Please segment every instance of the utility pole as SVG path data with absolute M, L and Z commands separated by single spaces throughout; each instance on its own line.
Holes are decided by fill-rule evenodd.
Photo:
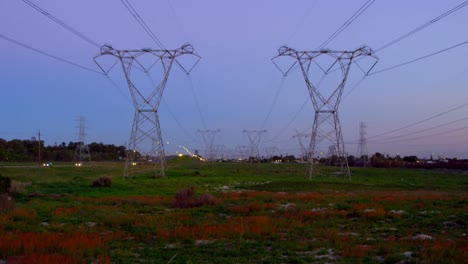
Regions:
M 79 133 L 79 138 L 76 147 L 74 157 L 75 166 L 81 166 L 84 161 L 86 160 L 90 161 L 91 159 L 90 153 L 88 145 L 85 144 L 85 134 L 86 136 L 85 129 L 85 117 L 83 116 L 79 116 L 77 121 L 79 122 L 79 127 L 78 125 Z
M 214 145 L 214 141 L 216 137 L 216 135 L 220 133 L 222 131 L 219 129 L 213 130 L 207 129 L 205 130 L 197 130 L 197 134 L 198 132 L 202 137 L 205 144 L 205 159 L 211 161 L 215 160 L 216 152 L 215 146 Z
M 367 148 L 367 144 L 365 128 L 367 127 L 364 122 L 360 122 L 360 132 L 359 143 L 358 148 L 357 157 L 361 162 L 362 160 L 362 165 L 363 167 L 367 167 L 370 165 L 369 160 Z
M 283 46 L 278 50 L 278 54 L 271 60 L 283 74 L 284 77 L 293 69 L 295 65 L 299 66 L 302 73 L 313 104 L 315 113 L 314 118 L 310 144 L 308 150 L 306 176 L 312 177 L 315 152 L 317 147 L 321 144 L 328 142 L 334 145 L 338 161 L 339 170 L 338 174 L 351 177 L 346 155 L 342 132 L 338 114 L 338 110 L 346 82 L 352 63 L 359 57 L 372 57 L 375 61 L 366 72 L 359 66 L 366 76 L 379 60 L 370 48 L 366 47 L 362 47 L 353 51 L 335 51 L 324 49 L 312 51 L 298 51 L 287 46 Z M 292 57 L 295 61 L 294 64 L 285 71 L 279 67 L 275 61 L 284 56 Z M 332 72 L 341 70 L 341 75 L 331 83 L 326 81 Z M 324 82 L 327 87 L 321 87 Z
M 164 143 L 160 126 L 158 109 L 165 89 L 172 66 L 176 64 L 188 75 L 201 58 L 194 50 L 190 44 L 186 44 L 177 49 L 173 50 L 139 49 L 141 50 L 117 50 L 108 45 L 103 46 L 98 55 L 93 59 L 106 76 L 116 63 L 106 68 L 103 64 L 97 61 L 100 56 L 113 56 L 121 64 L 130 92 L 134 106 L 134 118 L 129 142 L 127 150 L 127 154 L 124 172 L 124 177 L 146 170 L 152 171 L 154 177 L 166 177 L 166 160 L 164 148 Z M 198 60 L 188 70 L 181 65 L 177 59 L 181 55 L 194 55 Z M 134 166 L 137 161 L 144 161 L 145 166 Z
M 41 165 L 41 133 L 39 129 L 38 131 L 38 161 L 40 167 Z
M 268 131 L 264 129 L 262 130 L 245 130 L 244 128 L 243 133 L 246 133 L 249 139 L 250 145 L 250 156 L 249 158 L 259 159 L 259 149 L 258 147 L 263 133 L 267 132 Z

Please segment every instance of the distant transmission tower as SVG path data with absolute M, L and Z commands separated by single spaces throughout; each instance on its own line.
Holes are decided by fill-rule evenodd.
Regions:
M 330 144 L 329 149 L 327 154 L 326 165 L 336 165 L 338 156 L 337 154 L 336 147 L 335 145 L 331 145 Z
M 240 145 L 236 147 L 235 151 L 236 155 L 236 160 L 237 158 L 240 162 L 241 161 L 245 160 L 249 158 L 249 147 L 244 145 Z
M 278 55 L 272 58 L 273 62 L 283 74 L 285 77 L 297 63 L 300 68 L 304 78 L 314 107 L 315 113 L 310 143 L 307 154 L 307 164 L 306 175 L 311 179 L 313 172 L 313 166 L 316 148 L 325 141 L 327 141 L 335 146 L 338 165 L 340 169 L 339 173 L 350 177 L 351 175 L 348 164 L 345 149 L 341 127 L 338 115 L 338 109 L 351 65 L 357 57 L 368 56 L 375 59 L 374 63 L 370 65 L 369 69 L 365 71 L 358 65 L 361 70 L 367 75 L 377 62 L 378 60 L 371 49 L 367 47 L 362 47 L 353 51 L 334 51 L 328 50 L 306 51 L 298 51 L 297 50 L 284 46 L 278 50 Z M 320 87 L 328 75 L 337 70 L 341 70 L 342 76 L 331 85 L 332 90 L 326 90 Z M 283 56 L 288 56 L 295 59 L 295 63 L 284 72 L 275 61 Z
M 85 144 L 85 134 L 86 136 L 85 129 L 85 118 L 84 116 L 80 116 L 78 117 L 79 127 L 79 138 L 76 147 L 75 151 L 74 158 L 75 165 L 80 166 L 85 160 L 90 161 L 91 159 L 90 153 L 88 145 Z
M 250 145 L 250 157 L 248 158 L 256 158 L 258 161 L 259 156 L 260 156 L 258 147 L 263 133 L 267 132 L 267 130 L 243 130 L 244 133 L 246 133 L 249 139 Z
M 277 154 L 278 148 L 275 146 L 267 146 L 269 147 L 265 147 L 265 151 L 266 155 L 265 158 L 270 159 L 275 155 L 276 152 Z
M 194 55 L 199 60 L 200 56 L 195 53 L 193 48 L 189 43 L 175 50 L 158 50 L 152 49 L 130 50 L 118 50 L 107 45 L 102 47 L 99 53 L 94 59 L 100 68 L 106 76 L 119 60 L 130 91 L 135 110 L 134 119 L 130 139 L 128 144 L 126 161 L 124 173 L 124 177 L 133 174 L 137 172 L 136 167 L 152 170 L 155 177 L 166 177 L 166 161 L 164 149 L 164 142 L 162 138 L 158 112 L 159 107 L 163 94 L 172 66 L 176 64 L 189 75 L 196 63 L 187 71 L 177 60 L 179 56 L 187 54 Z M 118 60 L 107 68 L 96 60 L 103 55 L 110 55 Z M 142 162 L 148 164 L 144 166 L 134 166 L 138 162 Z
M 301 159 L 303 160 L 307 160 L 308 147 L 307 149 L 304 143 L 303 140 L 311 136 L 303 133 L 299 133 L 298 131 L 295 132 L 297 133 L 293 135 L 293 138 L 297 138 L 301 149 Z
M 214 141 L 216 137 L 216 135 L 220 133 L 222 131 L 219 129 L 215 130 L 211 130 L 207 129 L 205 130 L 197 130 L 197 131 L 202 137 L 205 144 L 205 159 L 211 161 L 215 160 L 216 156 L 216 150 L 214 145 Z
M 362 162 L 362 166 L 367 167 L 370 165 L 369 160 L 368 153 L 367 149 L 366 136 L 365 128 L 367 127 L 364 122 L 360 122 L 360 132 L 359 143 L 358 147 L 357 158 Z

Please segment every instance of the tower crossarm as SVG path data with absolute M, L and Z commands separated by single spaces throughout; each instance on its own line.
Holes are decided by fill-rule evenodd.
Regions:
M 369 69 L 365 70 L 361 67 L 358 67 L 367 75 L 377 63 L 378 59 L 370 48 L 366 46 L 361 47 L 353 51 L 335 51 L 326 49 L 311 51 L 299 51 L 287 46 L 283 46 L 278 50 L 278 54 L 271 59 L 284 75 L 286 75 L 292 70 L 294 65 L 298 64 L 304 77 L 315 110 L 327 109 L 336 111 L 338 109 L 349 72 L 351 64 L 359 57 L 369 56 L 375 59 L 374 63 L 370 65 Z M 337 70 L 341 70 L 342 76 L 341 80 L 331 94 L 326 96 L 320 91 L 320 87 L 313 84 L 309 77 L 312 69 L 311 66 L 314 62 L 322 72 L 323 77 Z M 296 60 L 291 67 L 284 71 L 274 62 L 278 57 L 288 56 Z M 321 56 L 330 56 L 333 62 L 329 65 L 320 65 L 314 61 Z M 337 63 L 339 66 L 335 66 Z

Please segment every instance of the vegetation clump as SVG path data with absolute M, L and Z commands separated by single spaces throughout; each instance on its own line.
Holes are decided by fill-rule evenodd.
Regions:
M 0 195 L 0 212 L 6 212 L 10 211 L 14 209 L 14 201 L 12 197 L 5 193 L 1 194 Z
M 215 197 L 209 194 L 201 194 L 201 195 L 197 197 L 193 196 L 195 195 L 195 189 L 194 187 L 191 187 L 180 190 L 175 196 L 172 205 L 173 208 L 187 208 L 200 207 L 206 205 L 214 205 L 216 202 Z
M 11 179 L 9 177 L 5 176 L 4 176 L 0 174 L 0 194 L 6 193 L 10 193 L 9 192 L 11 185 Z
M 112 179 L 106 176 L 103 176 L 98 178 L 93 182 L 92 186 L 95 187 L 111 187 L 112 183 Z

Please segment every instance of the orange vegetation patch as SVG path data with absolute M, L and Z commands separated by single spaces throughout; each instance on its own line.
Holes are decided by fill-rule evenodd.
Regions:
M 242 237 L 250 238 L 270 236 L 276 233 L 276 224 L 274 218 L 267 216 L 246 216 L 242 217 L 239 217 L 227 219 L 226 222 L 217 224 L 215 223 L 210 223 L 202 225 L 179 225 L 171 229 L 163 229 L 157 230 L 156 235 L 161 238 L 166 239 L 199 239 L 203 240 L 214 239 L 232 239 Z
M 155 196 L 131 196 L 129 197 L 110 197 L 94 198 L 80 197 L 76 198 L 77 200 L 87 202 L 104 203 L 116 205 L 135 204 L 139 204 L 149 206 L 165 206 L 170 204 L 172 199 L 171 197 Z
M 119 237 L 119 233 L 115 233 L 105 235 L 96 233 L 85 233 L 77 231 L 68 234 L 58 233 L 44 233 L 22 232 L 0 233 L 0 250 L 2 258 L 20 256 L 17 260 L 20 263 L 58 263 L 54 261 L 60 260 L 64 263 L 78 263 L 88 258 L 93 258 L 98 257 L 104 260 L 107 259 L 103 254 L 106 250 L 107 242 Z M 35 261 L 29 262 L 30 259 L 36 259 Z

